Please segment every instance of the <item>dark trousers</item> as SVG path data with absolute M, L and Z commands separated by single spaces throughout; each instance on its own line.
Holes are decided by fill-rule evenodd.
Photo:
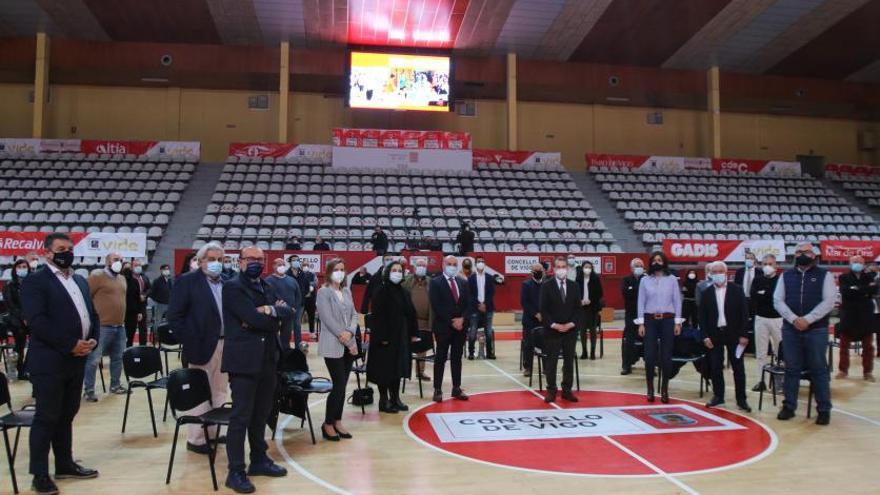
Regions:
M 674 345 L 674 327 L 675 323 L 673 318 L 659 319 L 659 320 L 645 318 L 644 354 L 646 371 L 646 378 L 649 384 L 653 384 L 653 380 L 655 375 L 655 368 L 658 364 L 658 349 L 659 351 L 659 364 L 662 376 L 665 378 L 664 383 L 668 380 L 672 372 L 672 353 Z
M 593 309 L 584 309 L 584 318 L 583 327 L 579 330 L 579 335 L 581 342 L 582 354 L 586 356 L 587 354 L 587 335 L 589 332 L 590 350 L 589 354 L 591 357 L 595 355 L 595 351 L 598 333 L 598 325 L 599 315 L 597 311 Z
M 229 373 L 229 379 L 232 396 L 232 411 L 228 428 L 226 449 L 229 467 L 229 471 L 245 471 L 244 442 L 246 435 L 250 446 L 250 458 L 251 464 L 264 462 L 267 458 L 266 453 L 268 446 L 265 440 L 265 429 L 273 406 L 276 383 L 276 369 L 278 354 L 275 343 L 270 340 L 265 347 L 261 369 L 257 375 Z
M 626 371 L 630 371 L 633 364 L 637 361 L 635 345 L 638 334 L 638 326 L 631 321 L 635 318 L 631 318 L 627 314 L 621 341 L 622 363 L 622 369 Z
M 524 370 L 531 370 L 533 365 L 534 357 L 534 345 L 532 339 L 532 329 L 540 325 L 538 322 L 523 322 L 521 346 L 522 348 L 522 366 Z
M 337 358 L 324 358 L 332 384 L 332 389 L 328 396 L 326 404 L 325 424 L 333 424 L 337 421 L 341 420 L 343 412 L 346 396 L 346 387 L 351 370 L 354 357 L 345 349 L 343 357 Z
M 557 365 L 560 350 L 562 351 L 563 359 L 563 370 L 562 387 L 563 391 L 571 391 L 573 382 L 573 361 L 575 358 L 576 341 L 577 337 L 576 332 L 572 330 L 565 333 L 561 333 L 554 330 L 545 330 L 543 351 L 545 355 L 544 360 L 544 368 L 547 384 L 546 389 L 549 391 L 557 391 L 556 385 Z
M 73 462 L 72 451 L 72 423 L 79 409 L 84 373 L 84 359 L 70 365 L 62 372 L 57 374 L 47 374 L 31 375 L 30 379 L 36 404 L 36 411 L 29 438 L 30 454 L 30 473 L 36 475 L 49 475 L 48 462 L 50 444 L 54 453 L 56 471 L 70 468 Z
M 744 402 L 746 398 L 745 372 L 743 358 L 736 359 L 736 349 L 739 342 L 735 342 L 721 343 L 716 344 L 709 353 L 712 384 L 714 396 L 723 400 L 725 395 L 724 367 L 725 353 L 733 371 L 735 387 L 735 395 L 737 402 Z
M 313 334 L 316 332 L 316 298 L 306 298 L 304 304 L 304 309 L 306 313 L 308 318 L 309 332 Z M 303 315 L 299 315 L 300 317 Z
M 798 331 L 786 321 L 783 325 L 783 344 L 785 364 L 784 397 L 783 405 L 793 411 L 797 409 L 797 402 L 802 370 L 808 370 L 813 383 L 818 412 L 830 412 L 832 408 L 830 385 L 830 375 L 827 361 L 828 327 L 811 328 L 805 331 Z
M 126 337 L 127 342 L 126 347 L 131 347 L 133 344 L 133 339 L 136 332 L 139 338 L 139 345 L 148 345 L 147 338 L 147 326 L 146 317 L 143 317 L 139 323 L 137 317 L 138 313 L 126 313 L 125 319 Z
M 13 328 L 14 346 L 14 350 L 18 354 L 17 371 L 20 378 L 24 372 L 25 354 L 25 350 L 27 342 L 28 333 L 26 329 L 22 328 Z
M 435 338 L 436 346 L 434 368 L 434 386 L 435 390 L 441 390 L 445 368 L 446 361 L 449 359 L 453 385 L 453 389 L 460 388 L 461 384 L 462 360 L 463 351 L 466 338 L 466 330 L 458 331 L 450 327 L 445 333 L 435 333 Z

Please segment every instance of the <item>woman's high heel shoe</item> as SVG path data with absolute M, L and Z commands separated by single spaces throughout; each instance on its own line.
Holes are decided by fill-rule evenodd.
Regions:
M 352 439 L 353 437 L 350 433 L 346 432 L 343 432 L 338 429 L 336 429 L 334 424 L 334 429 L 339 437 L 343 439 Z
M 337 433 L 337 435 L 331 435 L 327 433 L 325 426 L 327 426 L 328 425 L 324 425 L 321 429 L 323 438 L 326 440 L 331 441 L 340 441 L 340 437 Z M 334 430 L 335 432 L 335 427 Z

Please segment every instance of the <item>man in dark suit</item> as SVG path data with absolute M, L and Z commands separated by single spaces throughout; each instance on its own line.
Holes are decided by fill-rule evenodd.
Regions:
M 222 371 L 229 373 L 233 405 L 227 437 L 227 455 L 230 469 L 225 485 L 238 493 L 252 493 L 255 489 L 248 476 L 261 476 L 281 477 L 287 474 L 286 469 L 274 463 L 266 453 L 268 446 L 264 438 L 267 420 L 271 412 L 276 384 L 276 367 L 282 347 L 279 338 L 280 322 L 292 316 L 290 308 L 276 296 L 274 290 L 261 277 L 265 264 L 263 251 L 256 247 L 242 249 L 240 259 L 240 276 L 224 284 L 222 292 L 223 316 L 226 349 L 222 357 Z M 245 474 L 244 445 L 246 435 L 250 445 L 250 467 Z
M 492 360 L 496 359 L 494 351 L 494 339 L 493 320 L 495 308 L 494 302 L 495 288 L 495 278 L 486 271 L 485 259 L 479 255 L 475 260 L 475 270 L 468 278 L 468 286 L 471 298 L 470 302 L 472 313 L 468 333 L 468 360 L 474 359 L 475 345 L 478 327 L 482 322 L 485 333 L 486 351 L 486 358 Z
M 371 237 L 371 242 L 373 249 L 377 256 L 381 256 L 385 254 L 388 250 L 389 240 L 387 234 L 382 230 L 381 226 L 376 225 L 374 232 Z
M 746 400 L 746 390 L 743 354 L 748 341 L 746 334 L 746 327 L 748 319 L 748 307 L 744 292 L 741 286 L 727 282 L 727 265 L 723 262 L 717 261 L 709 265 L 709 272 L 713 285 L 704 289 L 698 310 L 701 329 L 704 334 L 704 343 L 710 351 L 710 363 L 713 388 L 713 397 L 705 406 L 712 407 L 724 404 L 725 387 L 723 374 L 725 352 L 733 371 L 737 406 L 743 411 L 752 412 Z
M 581 291 L 577 284 L 567 278 L 569 268 L 567 259 L 561 255 L 554 260 L 554 279 L 546 282 L 541 286 L 540 299 L 540 309 L 544 330 L 544 338 L 543 351 L 545 355 L 544 366 L 547 381 L 545 402 L 555 402 L 557 393 L 556 382 L 557 361 L 561 349 L 563 356 L 562 399 L 577 403 L 578 399 L 572 392 L 573 375 L 576 341 L 576 329 L 582 315 L 581 304 Z
M 153 280 L 149 292 L 149 298 L 154 302 L 154 332 L 159 323 L 166 319 L 166 315 L 174 282 L 169 265 L 161 265 L 160 270 L 160 275 Z
M 32 272 L 22 283 L 21 295 L 23 319 L 28 323 L 30 338 L 27 366 L 36 402 L 36 411 L 30 434 L 30 473 L 34 476 L 32 488 L 38 494 L 58 493 L 57 487 L 49 475 L 48 458 L 50 445 L 55 455 L 55 475 L 56 479 L 73 478 L 81 479 L 98 477 L 98 471 L 77 465 L 72 454 L 72 423 L 79 409 L 86 359 L 97 344 L 99 322 L 86 280 L 72 272 L 73 244 L 67 235 L 60 233 L 48 234 L 44 242 L 44 255 L 48 268 Z
M 533 329 L 541 325 L 540 302 L 540 288 L 544 278 L 543 266 L 539 263 L 534 263 L 531 267 L 531 276 L 522 284 L 520 296 L 520 300 L 522 311 L 522 353 L 524 376 L 530 376 L 534 357 L 534 349 L 532 341 L 532 333 Z
M 755 281 L 763 277 L 763 272 L 758 267 L 757 258 L 754 252 L 747 251 L 744 256 L 744 266 L 736 270 L 734 276 L 734 283 L 742 288 L 745 294 L 747 304 L 748 318 L 746 329 L 746 336 L 752 341 L 754 341 L 754 333 L 756 308 L 754 304 L 751 300 L 751 288 Z
M 462 356 L 466 337 L 465 318 L 470 312 L 470 296 L 466 282 L 458 277 L 458 259 L 454 256 L 447 256 L 444 260 L 444 272 L 431 280 L 428 291 L 432 317 L 432 330 L 435 337 L 436 347 L 434 367 L 434 388 L 433 401 L 442 402 L 442 384 L 446 360 L 449 358 L 453 384 L 452 397 L 458 400 L 468 400 L 468 396 L 461 389 Z
M 382 258 L 382 264 L 378 270 L 372 275 L 367 283 L 362 300 L 360 310 L 361 314 L 368 314 L 370 311 L 370 306 L 373 293 L 382 285 L 382 273 L 384 269 L 392 263 L 394 257 L 390 253 L 385 253 Z
M 621 375 L 628 375 L 632 373 L 632 366 L 638 359 L 636 354 L 635 343 L 638 337 L 638 326 L 634 321 L 639 317 L 637 308 L 638 304 L 638 295 L 641 278 L 644 277 L 644 263 L 640 258 L 635 258 L 630 261 L 631 274 L 623 279 L 621 286 L 621 290 L 625 308 L 625 314 L 624 327 L 621 345 L 622 345 L 622 364 Z
M 171 331 L 182 344 L 184 357 L 189 367 L 204 370 L 208 376 L 212 396 L 211 405 L 218 407 L 226 402 L 229 381 L 226 373 L 221 372 L 224 339 L 222 313 L 222 261 L 225 255 L 221 245 L 211 241 L 200 248 L 196 256 L 200 269 L 190 271 L 178 278 L 173 287 L 171 302 L 168 311 L 168 324 Z M 202 426 L 193 424 L 188 426 L 187 449 L 200 454 L 210 454 Z M 185 414 L 197 416 L 211 410 L 210 405 L 206 402 L 189 411 Z M 210 430 L 212 437 L 216 434 L 216 430 Z

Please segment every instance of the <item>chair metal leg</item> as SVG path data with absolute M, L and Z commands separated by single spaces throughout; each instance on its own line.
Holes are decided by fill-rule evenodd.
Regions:
M 212 480 L 214 491 L 218 491 L 218 486 L 215 469 L 215 456 L 216 452 L 209 439 L 208 426 L 207 424 L 203 424 L 203 428 L 206 441 L 206 445 L 208 446 L 209 450 L 208 457 L 209 455 L 209 463 Z
M 19 493 L 15 471 L 14 463 L 15 457 L 12 452 L 10 448 L 9 440 L 8 435 L 8 427 L 3 426 L 2 429 L 4 438 L 4 442 L 9 465 L 10 475 L 12 481 L 14 493 L 17 494 Z
M 306 397 L 305 406 L 306 418 L 307 418 L 310 430 L 311 437 L 313 445 L 317 444 L 316 443 L 316 440 L 313 428 L 312 419 L 311 420 L 310 410 L 307 399 Z
M 419 393 L 420 399 L 423 398 L 424 398 L 423 391 L 423 386 L 421 376 L 418 376 L 417 378 L 419 389 Z M 416 370 L 418 370 L 418 367 L 416 367 Z
M 121 433 L 125 433 L 125 430 L 127 422 L 127 416 L 129 409 L 130 398 L 132 391 L 129 385 L 126 396 L 126 402 L 124 410 L 124 414 L 122 428 Z
M 170 483 L 170 479 L 172 471 L 174 459 L 175 458 L 176 446 L 178 438 L 180 426 L 180 422 L 176 422 L 171 452 L 169 460 L 168 468 L 166 478 L 166 485 Z
M 533 373 L 535 361 L 535 357 L 534 354 L 532 360 L 531 364 L 531 368 L 529 370 L 529 374 L 528 376 L 529 380 L 528 384 L 529 388 L 532 388 L 533 384 L 533 377 L 534 371 Z
M 759 397 L 758 410 L 761 412 L 762 408 L 764 389 L 767 387 L 762 387 L 759 391 Z M 761 378 L 761 383 L 765 383 L 765 380 L 766 370 L 762 369 Z M 772 374 L 771 376 L 771 380 L 773 380 Z
M 777 406 L 777 394 L 776 383 L 777 381 L 775 375 L 771 375 L 771 379 L 772 385 L 771 389 L 773 402 L 773 407 Z
M 166 422 L 167 418 L 168 409 L 169 401 L 167 391 L 166 389 L 166 395 L 164 407 L 163 419 L 163 423 Z
M 107 393 L 107 390 L 104 377 L 103 374 L 103 357 L 102 355 L 99 359 L 98 368 L 98 373 L 100 377 L 101 381 L 102 389 L 103 393 Z
M 574 359 L 575 375 L 576 383 L 576 387 L 578 391 L 581 391 L 580 381 L 579 368 L 578 359 L 576 358 Z
M 158 437 L 156 426 L 153 404 L 151 396 L 151 392 L 149 388 L 146 389 L 147 395 L 149 408 L 151 421 L 154 437 L 154 439 Z
M 16 429 L 16 434 L 13 447 L 12 456 L 14 460 L 17 456 L 17 448 L 19 444 L 19 440 L 22 427 L 19 425 Z
M 604 331 L 601 327 L 601 324 L 598 329 L 599 342 L 600 348 L 600 359 L 604 357 Z
M 543 372 L 542 361 L 542 357 L 539 357 L 538 362 L 538 372 L 539 390 L 543 390 Z
M 165 364 L 165 366 L 166 375 L 171 372 L 170 371 L 168 360 L 168 352 L 163 352 Z

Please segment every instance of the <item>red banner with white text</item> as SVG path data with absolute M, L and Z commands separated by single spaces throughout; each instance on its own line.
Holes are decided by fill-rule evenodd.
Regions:
M 759 261 L 766 255 L 771 254 L 781 261 L 785 259 L 785 248 L 784 241 L 779 239 L 773 240 L 749 240 L 745 241 L 733 240 L 697 240 L 665 239 L 663 243 L 663 251 L 672 262 L 707 262 L 719 260 L 729 262 L 744 262 L 746 253 L 753 253 Z
M 825 165 L 825 171 L 828 173 L 833 173 L 841 175 L 846 175 L 864 177 L 875 177 L 880 176 L 880 167 L 865 165 L 844 164 L 830 163 Z
M 475 166 L 488 164 L 517 166 L 542 164 L 557 165 L 561 165 L 561 153 L 553 152 L 515 151 L 499 150 L 473 149 L 473 163 Z
M 230 143 L 228 150 L 228 156 L 258 158 L 306 158 L 325 163 L 329 163 L 332 157 L 332 147 L 328 145 L 300 144 L 282 143 L 255 142 L 249 143 Z
M 846 240 L 821 241 L 821 256 L 823 261 L 848 261 L 851 256 L 861 256 L 870 261 L 880 261 L 880 241 Z
M 128 154 L 150 156 L 179 156 L 198 159 L 200 155 L 200 142 L 164 141 L 131 141 L 109 140 L 81 140 L 80 152 L 87 154 Z
M 693 157 L 600 154 L 586 153 L 587 168 L 592 169 L 600 167 L 639 170 L 637 171 L 672 173 L 688 170 L 712 170 L 718 172 L 726 172 L 749 173 L 763 175 L 798 175 L 802 172 L 800 162 L 734 159 L 725 158 L 716 159 Z
M 32 251 L 39 252 L 43 250 L 43 244 L 45 239 L 48 234 L 39 232 L 20 232 L 0 231 L 0 256 L 23 256 Z M 75 245 L 78 243 L 87 235 L 85 233 L 68 233 Z
M 471 138 L 470 133 L 450 131 L 423 131 L 401 130 L 370 129 L 335 128 L 334 127 L 332 137 L 333 146 L 338 147 L 373 148 L 400 149 L 430 149 L 467 150 L 471 149 Z

